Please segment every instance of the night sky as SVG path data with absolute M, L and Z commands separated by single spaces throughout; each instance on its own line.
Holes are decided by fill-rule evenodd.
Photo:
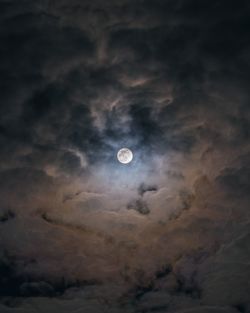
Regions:
M 0 313 L 241 313 L 250 313 L 250 45 L 250 1 L 240 0 L 0 0 Z M 132 150 L 134 158 L 130 164 L 121 164 L 117 159 L 117 152 L 124 146 Z

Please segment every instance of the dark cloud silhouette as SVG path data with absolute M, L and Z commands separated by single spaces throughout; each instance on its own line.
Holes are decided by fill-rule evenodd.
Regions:
M 15 213 L 9 209 L 7 210 L 3 210 L 3 212 L 1 214 L 0 218 L 0 222 L 4 223 L 7 222 L 7 221 L 12 219 L 15 218 Z
M 127 209 L 132 209 L 139 212 L 141 214 L 146 215 L 150 213 L 150 211 L 147 205 L 144 201 L 140 199 L 137 199 L 132 201 L 127 205 Z
M 139 186 L 138 190 L 138 194 L 141 196 L 145 195 L 144 194 L 144 193 L 149 192 L 154 192 L 158 190 L 157 186 L 155 185 L 147 185 L 144 183 L 143 183 Z

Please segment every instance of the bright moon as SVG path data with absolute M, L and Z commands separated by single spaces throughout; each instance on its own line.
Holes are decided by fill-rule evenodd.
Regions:
M 118 161 L 124 164 L 127 164 L 131 162 L 133 158 L 133 154 L 131 150 L 127 148 L 123 148 L 118 151 L 117 156 Z

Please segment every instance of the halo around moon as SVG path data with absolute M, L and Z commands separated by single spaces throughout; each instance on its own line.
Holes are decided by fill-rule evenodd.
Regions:
M 120 163 L 127 164 L 131 162 L 133 158 L 133 154 L 131 150 L 127 148 L 123 148 L 119 150 L 117 154 L 117 158 Z

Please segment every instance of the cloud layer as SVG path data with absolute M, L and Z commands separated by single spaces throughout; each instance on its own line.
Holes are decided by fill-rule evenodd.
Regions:
M 1 312 L 123 312 L 219 312 L 250 312 L 249 293 L 249 214 L 250 168 L 249 51 L 250 8 L 248 1 L 167 1 L 155 0 L 131 1 L 127 0 L 93 1 L 31 1 L 3 0 L 0 5 L 0 68 L 1 72 L 0 89 L 0 246 L 0 282 Z M 117 150 L 126 146 L 133 151 L 134 159 L 129 165 L 121 165 L 116 158 Z

